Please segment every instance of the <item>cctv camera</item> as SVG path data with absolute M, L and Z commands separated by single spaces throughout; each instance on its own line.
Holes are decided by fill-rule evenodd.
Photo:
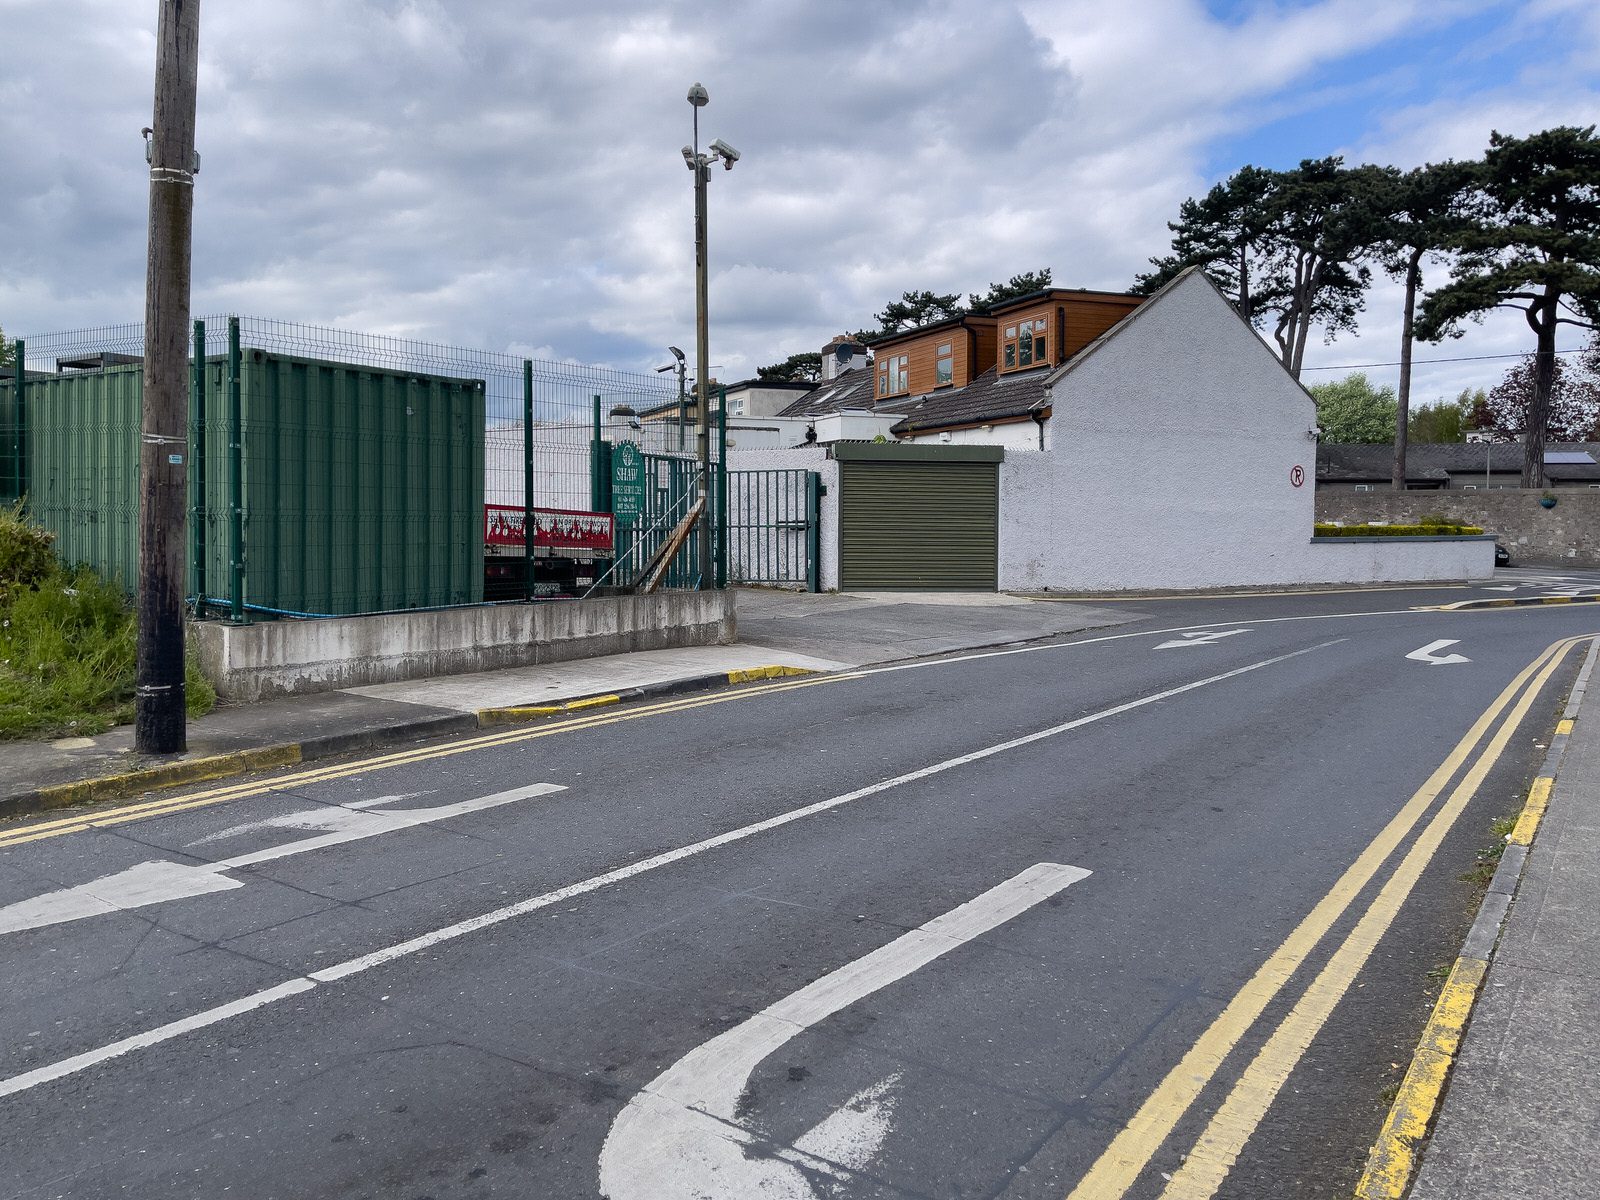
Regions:
M 730 170 L 732 164 L 741 158 L 740 152 L 719 139 L 712 142 L 710 148 L 712 152 L 725 160 L 725 166 Z
M 687 167 L 692 170 L 696 168 L 696 155 L 691 146 L 684 145 L 681 152 Z

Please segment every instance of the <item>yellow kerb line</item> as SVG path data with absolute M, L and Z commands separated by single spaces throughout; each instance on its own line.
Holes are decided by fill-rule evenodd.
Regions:
M 1458 958 L 1433 1010 L 1420 1043 L 1379 1134 L 1354 1193 L 1355 1200 L 1401 1200 L 1414 1166 L 1416 1147 L 1425 1135 L 1437 1106 L 1475 1000 L 1489 966 L 1483 959 Z
M 861 677 L 854 673 L 792 679 L 704 697 L 690 697 L 567 720 L 532 729 L 518 728 L 471 738 L 443 746 L 425 747 L 295 772 L 265 780 L 238 783 L 203 791 L 23 826 L 0 834 L 0 848 L 96 828 L 117 825 L 182 812 L 274 791 L 288 789 L 530 740 L 589 729 L 595 727 Z
M 1070 1193 L 1069 1200 L 1112 1200 L 1126 1193 L 1231 1052 L 1292 975 L 1430 807 L 1514 697 L 1544 665 L 1582 639 L 1569 637 L 1553 644 L 1522 670 L 1488 707 L 1440 765 L 1288 937 L 1261 966 L 1151 1094 Z
M 1233 1086 L 1225 1100 L 1162 1193 L 1162 1200 L 1207 1200 L 1215 1194 L 1287 1080 L 1389 928 L 1452 827 L 1469 804 L 1536 699 L 1565 656 L 1556 654 L 1523 694 L 1469 770 L 1423 830 L 1354 927 Z
M 1527 800 L 1516 824 L 1507 840 L 1511 844 L 1527 846 L 1531 844 L 1543 815 L 1547 810 L 1554 782 L 1553 778 L 1541 775 L 1533 781 Z

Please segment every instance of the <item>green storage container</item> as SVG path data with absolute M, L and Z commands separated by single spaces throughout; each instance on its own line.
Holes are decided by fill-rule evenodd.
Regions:
M 245 603 L 290 614 L 337 615 L 472 603 L 482 601 L 485 382 L 278 355 L 246 347 L 240 363 Z M 136 365 L 29 380 L 27 397 L 29 513 L 56 534 L 63 559 L 87 562 L 132 587 L 137 560 L 137 476 L 142 368 Z M 206 592 L 218 600 L 229 597 L 232 551 L 230 507 L 233 481 L 226 357 L 206 361 L 206 427 L 201 448 L 196 397 L 190 403 L 191 548 L 203 540 Z M 0 425 L 15 409 L 10 387 L 0 389 Z M 205 454 L 205 497 L 195 487 L 199 455 Z M 188 588 L 195 595 L 200 575 L 191 551 Z

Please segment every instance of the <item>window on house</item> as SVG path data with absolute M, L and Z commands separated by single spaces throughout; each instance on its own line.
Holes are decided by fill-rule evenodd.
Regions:
M 1004 327 L 1002 358 L 1003 369 L 1018 369 L 1049 362 L 1048 323 L 1046 317 L 1034 318 Z
M 909 390 L 908 373 L 908 356 L 902 355 L 896 357 L 886 358 L 880 362 L 878 396 L 887 396 L 899 394 Z
M 1356 484 L 1354 490 L 1357 492 L 1373 492 L 1373 485 L 1367 484 Z
M 946 386 L 953 383 L 953 343 L 947 343 L 938 346 L 937 351 L 935 387 Z

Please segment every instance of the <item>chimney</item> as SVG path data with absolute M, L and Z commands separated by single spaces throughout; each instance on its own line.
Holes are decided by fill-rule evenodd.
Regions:
M 870 361 L 867 347 L 847 334 L 839 334 L 821 349 L 821 379 L 825 382 L 835 379 L 848 370 L 865 368 Z

